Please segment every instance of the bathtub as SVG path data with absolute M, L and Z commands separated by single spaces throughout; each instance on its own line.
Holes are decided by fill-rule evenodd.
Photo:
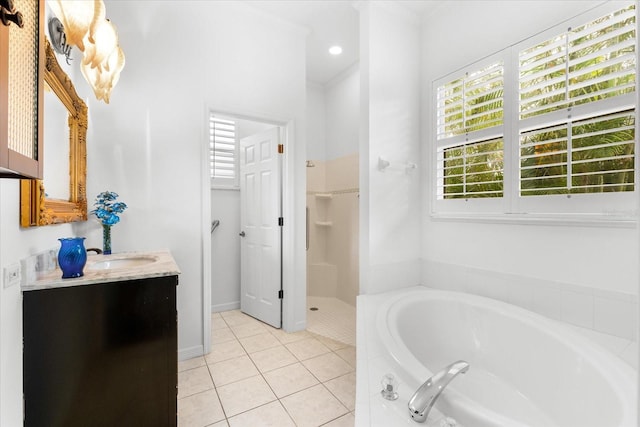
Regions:
M 419 425 L 408 417 L 407 402 L 418 386 L 446 365 L 461 359 L 470 363 L 469 372 L 455 378 L 440 397 L 427 421 L 428 426 L 446 425 L 441 418 L 452 417 L 460 426 L 473 427 L 617 427 L 636 426 L 637 372 L 614 355 L 561 323 L 499 301 L 463 293 L 433 290 L 425 287 L 414 287 L 403 291 L 363 297 L 359 321 L 367 322 L 358 332 L 358 352 L 364 346 L 363 355 L 357 360 L 365 366 L 358 374 L 369 377 L 367 385 L 357 384 L 356 411 L 356 425 Z M 400 400 L 389 403 L 376 394 L 377 379 L 387 372 L 395 373 L 400 382 Z

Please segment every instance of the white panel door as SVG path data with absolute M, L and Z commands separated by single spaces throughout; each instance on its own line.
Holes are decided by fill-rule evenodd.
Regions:
M 241 229 L 241 311 L 275 327 L 280 328 L 282 315 L 282 299 L 278 296 L 281 289 L 281 227 L 278 222 L 281 215 L 281 184 L 280 161 L 278 153 L 279 135 L 279 128 L 275 127 L 266 131 L 241 139 L 240 144 Z

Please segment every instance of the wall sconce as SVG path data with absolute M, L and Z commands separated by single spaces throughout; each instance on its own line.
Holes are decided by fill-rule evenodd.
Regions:
M 24 26 L 22 14 L 18 11 L 16 11 L 12 0 L 0 0 L 0 21 L 4 25 L 8 27 L 12 21 L 20 28 Z
M 48 25 L 49 32 L 52 48 L 53 46 L 54 51 L 65 56 L 66 63 L 70 66 L 70 62 L 71 46 L 67 42 L 66 35 L 62 24 L 59 19 L 54 17 L 49 20 Z
M 118 81 L 125 62 L 124 54 L 118 43 L 117 33 L 115 27 L 109 20 L 105 18 L 106 10 L 103 0 L 51 0 L 47 2 L 58 19 L 63 30 L 62 35 L 57 37 L 65 43 L 60 47 L 68 62 L 68 55 L 65 51 L 65 46 L 76 46 L 83 54 L 82 62 L 80 67 L 83 75 L 92 88 L 97 99 L 109 103 L 111 91 Z M 50 33 L 52 40 L 54 35 Z

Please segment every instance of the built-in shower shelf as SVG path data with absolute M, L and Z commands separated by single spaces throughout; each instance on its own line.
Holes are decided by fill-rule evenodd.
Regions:
M 315 197 L 318 199 L 331 199 L 333 198 L 333 194 L 331 193 L 315 193 Z
M 315 224 L 316 225 L 318 226 L 329 227 L 333 225 L 333 222 L 331 221 L 316 221 Z

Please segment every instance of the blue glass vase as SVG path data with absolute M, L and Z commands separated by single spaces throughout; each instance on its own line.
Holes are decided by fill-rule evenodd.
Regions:
M 58 253 L 58 263 L 63 273 L 62 278 L 74 278 L 83 276 L 83 269 L 86 263 L 87 257 L 87 253 L 84 244 L 85 237 L 79 237 L 77 238 L 62 238 L 58 239 L 61 243 L 61 247 Z
M 111 226 L 106 224 L 103 224 L 103 254 L 105 255 L 109 255 L 112 253 L 111 246 Z

